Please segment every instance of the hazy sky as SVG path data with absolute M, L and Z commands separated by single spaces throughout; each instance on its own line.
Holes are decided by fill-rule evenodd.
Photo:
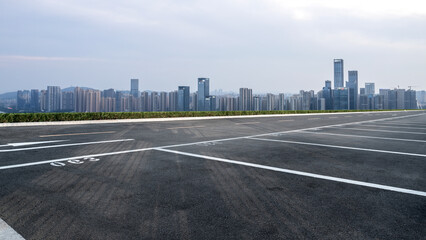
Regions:
M 338 0 L 213 0 L 125 0 L 121 1 L 103 0 L 0 0 L 0 93 L 21 89 L 44 88 L 48 85 L 71 86 L 85 86 L 101 89 L 112 88 L 125 90 L 130 88 L 130 78 L 140 78 L 140 90 L 174 90 L 179 85 L 189 85 L 194 92 L 197 77 L 210 77 L 210 88 L 237 91 L 240 86 L 253 88 L 254 92 L 297 92 L 301 89 L 318 91 L 323 87 L 324 81 L 333 79 L 333 58 L 345 59 L 345 82 L 347 78 L 347 70 L 358 70 L 360 86 L 367 82 L 376 82 L 376 89 L 413 86 L 415 90 L 426 89 L 426 0 L 358 0 L 354 1 Z

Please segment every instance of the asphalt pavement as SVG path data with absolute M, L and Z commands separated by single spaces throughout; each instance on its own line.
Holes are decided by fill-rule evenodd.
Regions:
M 394 112 L 373 112 L 295 115 L 178 121 L 111 123 L 46 126 L 17 126 L 0 128 L 0 239 L 176 239 L 424 239 L 426 235 L 426 111 L 398 111 Z

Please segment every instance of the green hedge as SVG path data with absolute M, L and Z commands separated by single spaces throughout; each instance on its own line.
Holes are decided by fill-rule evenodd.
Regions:
M 29 122 L 65 121 L 94 120 L 121 119 L 159 118 L 186 117 L 215 116 L 226 116 L 249 115 L 281 114 L 311 113 L 320 113 L 343 112 L 358 112 L 361 110 L 328 110 L 324 111 L 312 110 L 298 110 L 294 111 L 207 111 L 175 112 L 108 112 L 106 113 L 102 112 L 80 113 L 10 113 L 0 114 L 0 123 Z

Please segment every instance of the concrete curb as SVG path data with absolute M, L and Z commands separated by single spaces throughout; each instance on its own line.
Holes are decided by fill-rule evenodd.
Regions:
M 293 114 L 279 114 L 257 115 L 250 115 L 228 116 L 218 116 L 196 117 L 187 117 L 165 118 L 155 118 L 133 119 L 126 119 L 104 120 L 95 120 L 73 121 L 67 121 L 45 122 L 31 122 L 9 123 L 0 123 L 0 127 L 14 127 L 37 126 L 47 126 L 70 125 L 100 124 L 128 123 L 160 122 L 173 121 L 198 121 L 203 120 L 226 119 L 251 118 L 279 117 L 307 116 L 318 115 L 334 115 L 357 114 L 368 114 L 391 113 L 398 113 L 394 111 L 379 111 L 377 112 L 346 112 L 324 113 L 315 113 Z

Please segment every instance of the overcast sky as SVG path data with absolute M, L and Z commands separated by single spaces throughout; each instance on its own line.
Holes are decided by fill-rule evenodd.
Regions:
M 343 58 L 345 62 L 345 82 L 348 70 L 358 70 L 360 87 L 366 82 L 376 82 L 376 89 L 414 86 L 415 90 L 426 89 L 426 0 L 358 0 L 354 1 L 338 0 L 213 0 L 121 0 L 0 0 L 0 93 L 22 89 L 44 89 L 47 85 L 70 86 L 85 86 L 100 89 L 113 88 L 123 90 L 130 89 L 130 78 L 140 78 L 140 90 L 174 90 L 179 85 L 189 85 L 194 92 L 197 77 L 210 77 L 210 89 L 222 89 L 226 91 L 237 91 L 241 87 L 253 88 L 254 92 L 297 92 L 302 89 L 319 91 L 325 80 L 333 80 L 333 58 Z

